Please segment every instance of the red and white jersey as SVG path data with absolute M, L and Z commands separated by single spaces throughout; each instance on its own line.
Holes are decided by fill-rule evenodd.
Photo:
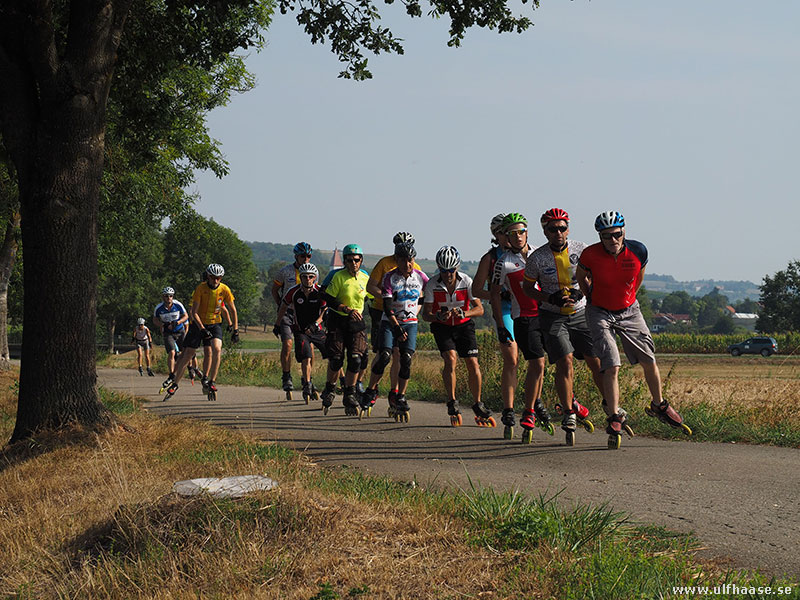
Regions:
M 452 294 L 449 293 L 439 274 L 433 276 L 424 287 L 424 304 L 433 304 L 432 313 L 438 313 L 441 308 L 449 309 L 460 308 L 465 312 L 471 308 L 474 298 L 471 291 L 473 280 L 466 273 L 456 272 L 456 281 L 455 288 Z M 470 318 L 457 318 L 453 316 L 443 323 L 452 326 L 459 325 L 468 322 Z
M 533 317 L 538 316 L 538 302 L 525 294 L 522 288 L 527 259 L 533 252 L 535 248 L 529 244 L 529 250 L 526 256 L 509 250 L 500 257 L 495 264 L 495 280 L 500 285 L 504 285 L 511 293 L 512 304 L 511 309 L 511 316 L 513 320 L 519 317 Z

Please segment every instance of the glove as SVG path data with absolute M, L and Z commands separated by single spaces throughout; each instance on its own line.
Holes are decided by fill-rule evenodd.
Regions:
M 203 332 L 202 337 L 203 335 L 203 340 L 210 340 L 214 337 L 211 331 L 207 329 L 204 329 Z
M 511 300 L 511 295 L 510 291 L 504 288 L 503 288 L 500 293 L 501 300 L 505 302 L 510 302 Z
M 237 329 L 233 329 L 233 333 L 231 335 L 231 343 L 234 344 L 238 344 L 239 342 L 239 330 Z
M 440 307 L 440 308 L 436 315 L 437 320 L 442 321 L 442 322 L 446 321 L 448 317 L 447 317 L 449 310 L 444 307 Z
M 171 321 L 166 325 L 166 329 L 169 331 L 173 331 L 175 328 L 176 321 Z
M 584 296 L 582 292 L 579 289 L 575 288 L 571 288 L 569 291 L 569 295 L 572 300 L 576 303 L 580 301 Z
M 559 291 L 553 293 L 549 295 L 548 300 L 549 303 L 557 306 L 562 307 L 565 305 L 567 298 L 560 289 Z
M 392 330 L 395 338 L 402 338 L 404 332 L 401 326 L 397 325 L 398 326 L 393 326 Z
M 458 307 L 452 310 L 455 314 L 456 319 L 462 319 L 465 317 L 465 313 L 461 307 Z
M 281 329 L 279 325 L 276 324 L 273 329 L 273 333 L 276 337 L 280 337 L 281 333 Z
M 512 337 L 509 331 L 504 327 L 498 327 L 498 338 L 499 342 L 504 344 L 508 344 L 512 341 Z

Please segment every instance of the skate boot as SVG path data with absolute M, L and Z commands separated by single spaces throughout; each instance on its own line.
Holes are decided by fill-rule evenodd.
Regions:
M 143 376 L 143 369 L 140 365 L 138 368 L 138 373 L 139 371 L 140 376 Z
M 492 412 L 488 409 L 487 409 L 483 403 L 479 401 L 472 405 L 472 409 L 475 415 L 474 420 L 479 427 L 496 427 L 496 420 L 491 416 Z
M 404 395 L 399 393 L 395 395 L 394 418 L 396 422 L 409 422 L 409 414 L 410 408 Z
M 302 380 L 301 385 L 302 383 L 302 396 L 304 401 L 307 406 L 312 396 L 310 383 L 308 381 Z
M 173 373 L 170 373 L 167 379 L 163 382 L 161 387 L 159 393 L 163 393 L 172 383 L 174 381 L 174 377 L 175 377 Z
M 339 382 L 335 390 L 336 394 L 343 394 L 346 386 L 345 383 L 345 379 L 344 375 L 339 377 Z
M 327 416 L 329 409 L 332 404 L 335 397 L 334 390 L 335 392 L 335 386 L 328 382 L 325 387 L 322 394 L 322 406 L 323 414 Z
M 290 372 L 284 371 L 282 375 L 282 388 L 285 393 L 285 401 L 291 401 L 292 397 L 291 393 L 293 390 L 293 384 Z
M 536 416 L 534 411 L 525 409 L 522 413 L 520 424 L 523 429 L 522 438 L 522 444 L 528 444 L 532 443 L 533 431 L 536 425 Z
M 513 408 L 504 408 L 502 412 L 501 421 L 504 425 L 504 433 L 503 437 L 507 440 L 513 439 L 515 420 L 515 414 Z
M 316 387 L 315 386 L 312 381 L 309 381 L 309 383 L 311 394 L 311 398 L 315 401 L 319 401 L 320 399 L 320 394 Z
M 192 387 L 196 378 L 200 380 L 205 376 L 199 369 L 193 367 L 189 367 L 189 375 Z
M 150 367 L 147 367 L 147 372 L 148 376 L 153 377 L 154 377 L 154 373 Z
M 208 382 L 208 388 L 207 397 L 208 401 L 217 401 L 217 388 L 214 381 L 210 380 Z
M 561 426 L 562 429 L 565 433 L 565 442 L 567 446 L 575 446 L 575 434 L 577 426 L 577 416 L 574 410 L 567 409 L 565 412 L 562 408 L 563 416 Z
M 365 416 L 370 417 L 372 408 L 375 404 L 378 394 L 378 388 L 374 389 L 366 389 L 363 393 L 358 396 L 360 399 L 359 405 L 360 403 L 359 419 L 361 419 Z
M 172 382 L 168 388 L 166 390 L 166 395 L 163 399 L 163 401 L 167 401 L 168 400 L 175 394 L 178 389 L 178 385 L 174 382 Z
M 664 399 L 660 404 L 655 404 L 651 402 L 650 407 L 645 409 L 646 414 L 659 420 L 664 423 L 669 425 L 674 428 L 679 429 L 687 435 L 692 435 L 692 431 L 690 427 L 684 423 L 681 415 Z
M 357 381 L 356 386 L 356 391 L 358 396 L 360 396 L 364 394 L 366 390 L 362 381 Z
M 594 433 L 595 428 L 592 422 L 588 419 L 589 409 L 578 402 L 573 395 L 573 408 L 576 417 L 577 423 L 583 427 L 588 433 Z
M 359 412 L 359 406 L 356 400 L 355 390 L 355 386 L 348 386 L 344 388 L 343 400 L 343 404 L 345 411 L 345 415 L 350 416 L 356 416 Z
M 202 393 L 204 394 L 208 394 L 209 388 L 209 382 L 208 378 L 204 375 L 201 379 Z
M 635 434 L 628 422 L 628 413 L 623 409 L 619 407 L 617 413 L 621 420 L 622 431 L 623 429 L 631 438 L 635 436 Z
M 606 432 L 608 435 L 608 449 L 619 449 L 621 445 L 622 433 L 622 419 L 617 413 L 607 418 L 607 423 Z
M 456 400 L 450 400 L 447 404 L 447 411 L 450 418 L 451 426 L 456 427 L 461 426 L 463 422 L 462 420 L 462 416 L 458 407 Z
M 387 413 L 388 417 L 393 418 L 395 417 L 396 411 L 395 411 L 397 392 L 396 390 L 390 390 L 387 395 L 388 405 Z
M 550 414 L 540 398 L 537 398 L 534 403 L 533 409 L 536 416 L 536 424 L 541 428 L 549 435 L 554 435 L 554 427 L 551 420 Z

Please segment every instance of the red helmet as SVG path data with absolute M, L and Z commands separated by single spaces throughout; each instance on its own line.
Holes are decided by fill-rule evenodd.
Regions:
M 567 212 L 562 209 L 558 208 L 551 208 L 541 215 L 541 224 L 544 228 L 550 221 L 563 220 L 569 223 L 569 216 Z

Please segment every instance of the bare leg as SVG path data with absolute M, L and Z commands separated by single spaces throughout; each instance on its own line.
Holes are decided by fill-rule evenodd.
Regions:
M 442 353 L 442 357 L 444 360 L 444 365 L 442 371 L 442 376 L 444 388 L 448 401 L 455 400 L 456 374 L 457 354 L 455 350 L 450 350 Z
M 650 363 L 641 362 L 644 374 L 652 399 L 653 404 L 660 404 L 662 401 L 662 390 L 660 372 L 656 362 Z
M 477 357 L 470 357 L 465 359 L 464 359 L 468 374 L 468 385 L 473 398 L 476 403 L 481 401 L 482 377 Z
M 570 353 L 557 361 L 555 371 L 555 384 L 560 403 L 567 410 L 572 411 L 572 406 L 574 371 L 574 367 L 573 354 Z
M 501 392 L 504 408 L 513 408 L 514 402 L 514 395 L 517 383 L 518 346 L 514 341 L 509 344 L 500 344 L 500 348 L 504 363 L 501 378 Z

